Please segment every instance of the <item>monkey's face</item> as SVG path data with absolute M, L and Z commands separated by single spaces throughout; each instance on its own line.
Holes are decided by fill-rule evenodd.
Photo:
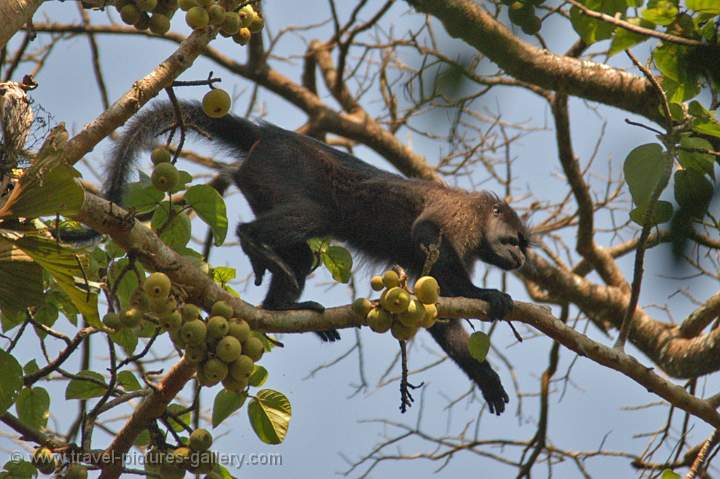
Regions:
M 491 208 L 486 221 L 486 225 L 479 250 L 479 256 L 482 261 L 499 267 L 505 270 L 512 270 L 520 268 L 525 264 L 529 242 L 527 228 L 512 208 L 502 201 L 497 201 Z

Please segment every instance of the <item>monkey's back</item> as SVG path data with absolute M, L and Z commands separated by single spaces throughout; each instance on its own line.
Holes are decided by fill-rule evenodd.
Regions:
M 414 223 L 420 216 L 429 212 L 438 215 L 440 222 L 456 220 L 463 223 L 473 216 L 468 210 L 467 192 L 419 179 L 409 179 L 377 168 L 355 157 L 309 137 L 268 124 L 263 124 L 256 142 L 236 173 L 236 181 L 256 215 L 281 210 L 311 222 L 313 231 L 318 236 L 327 235 L 346 242 L 352 247 L 377 261 L 398 263 L 407 268 L 416 269 L 419 253 L 414 250 L 411 236 Z M 460 225 L 454 229 L 462 230 L 464 226 Z

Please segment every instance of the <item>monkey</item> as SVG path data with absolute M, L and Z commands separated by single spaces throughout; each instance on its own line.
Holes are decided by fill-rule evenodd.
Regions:
M 260 285 L 266 272 L 271 273 L 270 285 L 261 307 L 271 310 L 304 309 L 323 311 L 325 307 L 314 301 L 297 302 L 313 265 L 313 254 L 307 242 L 310 238 L 328 236 L 343 242 L 370 260 L 401 265 L 413 278 L 423 273 L 428 251 L 434 247 L 437 256 L 428 273 L 437 279 L 443 296 L 477 298 L 488 302 L 492 319 L 501 319 L 513 308 L 510 295 L 497 290 L 477 287 L 471 281 L 473 266 L 479 260 L 508 271 L 524 267 L 530 242 L 528 228 L 509 205 L 490 192 L 470 192 L 421 179 L 403 177 L 380 169 L 315 139 L 266 123 L 257 123 L 231 114 L 215 119 L 206 116 L 198 102 L 181 101 L 179 106 L 188 129 L 225 147 L 237 160 L 231 177 L 252 208 L 255 219 L 236 227 L 241 247 L 250 260 L 256 285 Z M 134 117 L 112 151 L 104 189 L 106 198 L 120 204 L 131 169 L 140 150 L 154 146 L 158 136 L 176 126 L 175 110 L 171 102 L 159 102 Z M 437 322 L 429 331 L 437 343 L 479 387 L 492 413 L 500 415 L 509 399 L 498 374 L 487 361 L 477 362 L 467 351 L 467 332 L 459 320 Z M 336 330 L 318 333 L 325 342 L 340 339 Z

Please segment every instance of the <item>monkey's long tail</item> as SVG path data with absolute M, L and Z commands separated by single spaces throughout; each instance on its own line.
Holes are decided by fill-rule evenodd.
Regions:
M 180 126 L 173 103 L 167 101 L 155 103 L 134 116 L 127 125 L 119 140 L 112 149 L 110 158 L 107 164 L 108 175 L 103 187 L 103 197 L 120 205 L 132 170 L 137 161 L 140 152 L 159 144 L 165 144 L 166 135 L 174 130 L 173 138 L 176 143 L 180 137 Z M 232 115 L 227 115 L 221 118 L 210 118 L 204 112 L 200 103 L 192 101 L 178 101 L 185 132 L 189 135 L 212 141 L 228 148 L 238 155 L 248 151 L 255 141 L 259 138 L 260 128 L 255 124 L 245 119 Z M 64 241 L 76 243 L 96 240 L 99 235 L 95 230 L 85 229 L 83 230 L 62 230 L 58 232 L 58 237 Z
M 121 138 L 113 149 L 108 167 L 108 176 L 104 186 L 104 194 L 107 199 L 120 204 L 131 171 L 137 160 L 139 152 L 158 144 L 165 143 L 163 135 L 175 129 L 173 138 L 177 142 L 181 131 L 174 107 L 170 101 L 156 102 L 149 108 L 141 112 L 130 121 Z M 218 118 L 210 118 L 204 112 L 199 102 L 179 101 L 179 107 L 186 132 L 200 138 L 210 140 L 230 148 L 236 152 L 247 152 L 259 137 L 259 127 L 246 119 L 231 115 Z

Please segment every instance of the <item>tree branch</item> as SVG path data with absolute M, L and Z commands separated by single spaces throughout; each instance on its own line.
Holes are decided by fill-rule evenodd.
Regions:
M 105 214 L 112 209 L 110 203 L 86 192 L 86 199 L 76 219 L 111 236 L 116 243 L 135 255 L 153 269 L 163 271 L 188 292 L 190 301 L 208 308 L 217 300 L 223 299 L 232 305 L 237 316 L 245 318 L 254 329 L 270 332 L 295 333 L 362 326 L 363 320 L 354 313 L 349 306 L 327 309 L 323 314 L 305 310 L 272 312 L 258 309 L 232 296 L 191 263 L 164 244 L 148 227 L 134 220 L 127 222 L 127 214 L 114 205 L 112 214 Z M 663 378 L 627 354 L 602 345 L 569 327 L 554 317 L 544 308 L 536 305 L 516 302 L 515 307 L 506 319 L 523 322 L 541 331 L 571 350 L 624 374 L 676 406 L 716 427 L 720 427 L 720 416 L 709 403 L 690 394 L 683 388 Z M 486 302 L 464 298 L 441 298 L 438 307 L 439 316 L 450 318 L 488 318 L 489 308 Z M 177 376 L 188 380 L 192 375 L 192 368 L 180 365 L 162 381 L 177 385 Z M 132 432 L 140 433 L 140 424 L 125 427 L 124 439 L 115 438 L 121 445 L 132 443 Z M 677 339 L 684 342 L 680 352 L 687 363 L 688 351 L 692 352 L 692 341 Z M 644 323 L 638 317 L 633 323 L 633 331 L 638 335 Z M 163 403 L 153 395 L 147 400 L 156 406 Z M 713 337 L 711 343 L 720 345 L 720 340 Z M 151 406 L 142 406 L 137 415 Z M 720 336 L 720 328 L 712 332 Z
M 0 2 L 0 18 L 4 19 L 0 24 L 0 48 L 4 47 L 15 33 L 27 22 L 31 20 L 34 13 L 44 1 L 41 0 L 16 0 Z
M 91 122 L 65 144 L 61 160 L 69 164 L 74 164 L 90 151 L 101 141 L 122 125 L 146 103 L 165 88 L 170 86 L 175 79 L 190 66 L 207 45 L 213 35 L 205 31 L 195 31 L 182 42 L 177 50 L 161 63 L 150 73 L 142 79 L 134 83 L 132 88 L 110 107 Z
M 440 2 L 432 0 L 406 0 L 409 4 L 419 11 L 433 16 L 440 20 L 449 34 L 464 41 L 482 53 L 513 77 L 554 91 L 561 90 L 568 95 L 575 96 L 617 107 L 658 122 L 664 121 L 658 111 L 658 99 L 651 84 L 646 79 L 605 65 L 566 56 L 557 55 L 524 42 L 511 33 L 501 22 L 494 18 L 478 3 L 473 0 L 448 0 Z
M 202 54 L 224 68 L 264 87 L 280 96 L 309 115 L 314 124 L 326 131 L 363 143 L 381 155 L 405 175 L 440 181 L 441 177 L 427 162 L 423 157 L 401 142 L 389 131 L 385 129 L 363 110 L 352 114 L 335 111 L 322 101 L 316 93 L 293 81 L 264 63 L 262 68 L 253 68 L 238 63 L 232 58 L 211 47 L 206 47 Z M 147 36 L 159 39 L 155 35 L 148 32 L 139 32 L 132 27 L 112 26 L 52 24 L 39 24 L 34 27 L 39 32 L 85 32 Z M 184 41 L 184 36 L 169 31 L 162 39 L 179 43 Z M 118 126 L 128 119 L 124 118 Z

